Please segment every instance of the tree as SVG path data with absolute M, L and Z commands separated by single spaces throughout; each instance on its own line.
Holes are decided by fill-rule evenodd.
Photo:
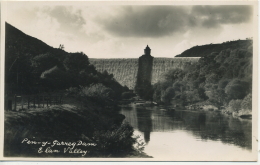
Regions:
M 172 83 L 169 81 L 161 81 L 157 82 L 157 83 L 153 85 L 153 100 L 156 100 L 154 101 L 159 102 L 163 101 L 163 99 L 166 89 L 172 86 Z
M 192 104 L 196 102 L 200 101 L 199 93 L 197 89 L 196 90 L 190 91 L 186 91 L 186 98 L 188 102 Z
M 103 75 L 101 76 L 105 79 L 112 80 L 113 78 L 113 74 L 109 74 L 106 70 L 104 70 L 101 75 Z
M 173 87 L 175 91 L 179 91 L 179 92 L 183 93 L 184 90 L 185 92 L 185 83 L 182 81 L 178 81 L 174 83 L 173 86 Z
M 242 100 L 241 100 L 237 99 L 239 100 L 232 100 L 229 102 L 229 106 L 228 106 L 231 111 L 234 112 L 238 112 L 241 108 L 241 106 Z
M 158 83 L 154 84 L 153 87 L 153 100 L 157 102 L 161 102 L 161 89 L 162 91 L 161 86 L 159 81 Z
M 241 104 L 242 109 L 252 111 L 252 94 L 251 93 L 247 95 L 243 100 Z
M 59 49 L 64 50 L 64 46 L 65 45 L 61 44 L 59 45 Z
M 219 75 L 212 73 L 210 75 L 209 73 L 206 77 L 206 83 L 217 83 L 219 80 Z
M 85 54 L 81 52 L 82 53 L 72 53 L 67 56 L 63 62 L 64 66 L 65 66 L 66 70 L 74 74 L 78 74 L 80 71 L 84 70 L 88 70 L 90 62 L 89 64 L 89 61 L 87 55 L 85 55 Z
M 200 98 L 204 100 L 208 99 L 208 97 L 205 93 L 205 89 L 203 88 L 198 88 L 198 93 Z
M 228 84 L 225 88 L 225 92 L 228 96 L 228 97 L 230 100 L 235 99 L 243 99 L 249 91 L 249 84 L 247 82 L 237 79 L 233 79 L 232 81 L 228 83 Z
M 181 69 L 173 69 L 171 70 L 170 70 L 164 75 L 165 79 L 172 82 L 172 84 L 175 80 L 183 78 L 184 74 L 183 70 Z
M 218 88 L 221 89 L 225 89 L 225 88 L 227 85 L 231 80 L 227 79 L 221 79 L 218 83 Z
M 162 98 L 165 103 L 168 104 L 170 103 L 171 99 L 175 96 L 175 92 L 173 88 L 172 87 L 168 87 L 165 91 L 165 92 Z
M 187 82 L 186 85 L 187 90 L 188 90 L 192 91 L 198 89 L 199 87 L 199 81 L 197 80 L 192 80 L 194 81 L 191 80 Z
M 33 66 L 34 72 L 35 73 L 39 76 L 42 72 L 46 70 L 54 67 L 55 66 L 60 64 L 59 61 L 53 54 L 49 53 L 44 53 L 46 54 L 41 54 L 32 58 L 31 63 L 32 68 Z
M 56 66 L 52 68 L 43 72 L 41 75 L 41 79 L 45 87 L 48 87 L 52 89 L 65 89 L 71 86 L 72 79 L 68 73 L 63 71 Z

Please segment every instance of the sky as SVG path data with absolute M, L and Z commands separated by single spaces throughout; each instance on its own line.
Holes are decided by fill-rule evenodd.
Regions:
M 143 54 L 147 44 L 151 49 L 151 55 L 155 57 L 173 57 L 194 46 L 215 43 L 220 43 L 228 41 L 253 37 L 253 6 L 245 5 L 221 5 L 217 6 L 209 5 L 204 6 L 198 5 L 193 6 L 181 5 L 108 5 L 92 5 L 86 2 L 63 4 L 62 2 L 56 3 L 46 2 L 42 3 L 38 2 L 19 2 L 7 2 L 5 7 L 6 21 L 20 30 L 29 35 L 39 39 L 53 47 L 58 48 L 60 44 L 64 44 L 64 50 L 70 52 L 83 52 L 90 58 L 137 58 Z

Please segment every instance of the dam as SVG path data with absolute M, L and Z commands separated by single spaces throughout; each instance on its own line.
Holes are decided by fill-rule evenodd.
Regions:
M 100 59 L 90 58 L 89 60 L 91 64 L 93 64 L 98 71 L 102 72 L 106 70 L 109 74 L 113 74 L 114 77 L 121 85 L 126 86 L 130 89 L 133 90 L 135 87 L 137 79 L 138 69 L 139 65 L 138 64 L 138 58 L 109 58 L 105 59 L 105 58 Z M 164 74 L 168 71 L 172 69 L 183 69 L 189 65 L 192 65 L 193 63 L 197 63 L 200 57 L 185 57 L 163 58 L 158 58 L 154 57 L 151 64 L 152 65 L 151 78 L 151 83 L 152 85 L 159 81 L 163 79 Z

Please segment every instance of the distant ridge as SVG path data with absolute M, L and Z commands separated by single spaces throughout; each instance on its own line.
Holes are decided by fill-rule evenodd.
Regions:
M 224 42 L 220 44 L 212 44 L 197 46 L 195 46 L 191 48 L 186 50 L 179 55 L 175 56 L 176 57 L 201 57 L 212 53 L 213 52 L 219 53 L 223 50 L 228 49 L 237 49 L 237 48 L 249 50 L 250 49 L 252 49 L 252 40 L 238 40 L 236 41 L 232 41 Z

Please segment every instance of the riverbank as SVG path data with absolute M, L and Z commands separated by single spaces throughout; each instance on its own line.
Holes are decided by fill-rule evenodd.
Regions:
M 104 108 L 88 100 L 84 100 L 84 105 L 80 104 L 77 100 L 71 99 L 68 104 L 57 105 L 46 108 L 39 108 L 21 111 L 5 111 L 5 131 L 4 152 L 4 156 L 9 157 L 137 157 L 148 158 L 149 156 L 142 152 L 140 149 L 133 147 L 139 141 L 133 135 L 133 128 L 128 124 L 123 124 L 125 116 L 118 113 L 118 111 L 112 108 Z
M 238 117 L 248 119 L 252 119 L 252 111 L 243 109 L 238 109 L 237 111 L 233 111 L 229 106 L 224 106 L 218 107 L 213 105 L 208 101 L 203 101 L 205 102 L 200 102 L 186 106 L 184 107 L 190 110 L 200 110 L 211 111 L 215 111 L 220 112 L 224 114 L 231 115 L 234 117 Z

